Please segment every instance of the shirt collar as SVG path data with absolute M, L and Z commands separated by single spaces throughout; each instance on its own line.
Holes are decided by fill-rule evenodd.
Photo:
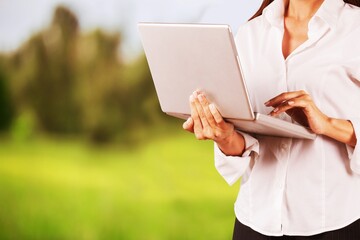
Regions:
M 312 19 L 318 18 L 328 25 L 330 28 L 334 28 L 337 24 L 337 21 L 341 10 L 345 4 L 343 0 L 324 0 L 323 4 L 315 14 Z M 262 14 L 264 15 L 266 20 L 274 27 L 283 28 L 284 26 L 283 20 L 284 16 L 284 0 L 275 0 L 264 9 Z
M 335 28 L 341 11 L 345 4 L 343 0 L 325 0 L 319 9 L 314 16 L 314 18 L 316 17 L 321 19 L 322 20 L 332 28 Z
M 265 8 L 262 13 L 265 18 L 272 26 L 280 28 L 283 28 L 284 24 L 283 22 L 284 14 L 284 0 L 275 0 Z

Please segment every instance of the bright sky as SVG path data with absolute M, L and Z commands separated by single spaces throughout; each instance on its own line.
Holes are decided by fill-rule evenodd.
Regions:
M 127 57 L 133 57 L 142 50 L 137 30 L 136 23 L 140 21 L 167 22 L 192 22 L 225 23 L 230 25 L 236 33 L 237 27 L 252 15 L 260 5 L 261 0 L 154 0 L 0 0 L 0 52 L 7 52 L 12 51 L 17 48 L 33 34 L 41 30 L 49 24 L 55 7 L 60 4 L 67 6 L 76 14 L 78 18 L 83 31 L 88 31 L 98 27 L 111 31 L 123 32 L 124 37 L 124 44 L 122 50 Z

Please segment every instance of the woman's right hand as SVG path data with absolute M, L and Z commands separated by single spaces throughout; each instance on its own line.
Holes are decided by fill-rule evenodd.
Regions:
M 231 149 L 230 153 L 236 150 L 236 154 L 240 154 L 243 150 L 244 140 L 242 136 L 235 131 L 234 125 L 225 121 L 213 103 L 209 103 L 203 92 L 195 91 L 190 97 L 191 117 L 183 124 L 183 128 L 188 131 L 194 133 L 197 139 L 202 140 L 210 139 L 217 143 L 221 150 L 226 149 L 229 147 L 233 146 L 233 142 L 240 139 L 242 148 L 241 149 Z

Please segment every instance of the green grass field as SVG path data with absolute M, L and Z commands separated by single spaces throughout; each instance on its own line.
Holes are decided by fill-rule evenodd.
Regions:
M 127 239 L 131 240 L 172 239 L 231 239 L 234 217 L 233 206 L 239 185 L 230 188 L 214 168 L 212 142 L 197 142 L 191 134 L 179 133 L 176 137 L 159 139 L 129 150 L 123 147 L 111 146 L 93 147 L 79 140 L 55 140 L 43 139 L 21 144 L 3 140 L 0 141 L 0 239 Z

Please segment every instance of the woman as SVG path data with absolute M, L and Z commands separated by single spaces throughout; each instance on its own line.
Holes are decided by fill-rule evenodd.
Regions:
M 224 120 L 213 103 L 208 102 L 204 92 L 194 92 L 190 98 L 191 116 L 183 125 L 184 129 L 194 133 L 197 139 L 212 139 L 215 143 L 215 164 L 217 169 L 230 185 L 242 177 L 241 188 L 235 204 L 236 221 L 233 238 L 250 240 L 279 238 L 288 239 L 360 239 L 360 149 L 356 136 L 360 136 L 360 60 L 360 16 L 359 1 L 355 1 L 329 0 L 265 0 L 257 14 L 239 29 L 236 39 L 238 50 L 254 111 L 287 118 L 307 126 L 318 135 L 314 141 L 306 140 L 252 135 L 236 131 L 233 125 Z

